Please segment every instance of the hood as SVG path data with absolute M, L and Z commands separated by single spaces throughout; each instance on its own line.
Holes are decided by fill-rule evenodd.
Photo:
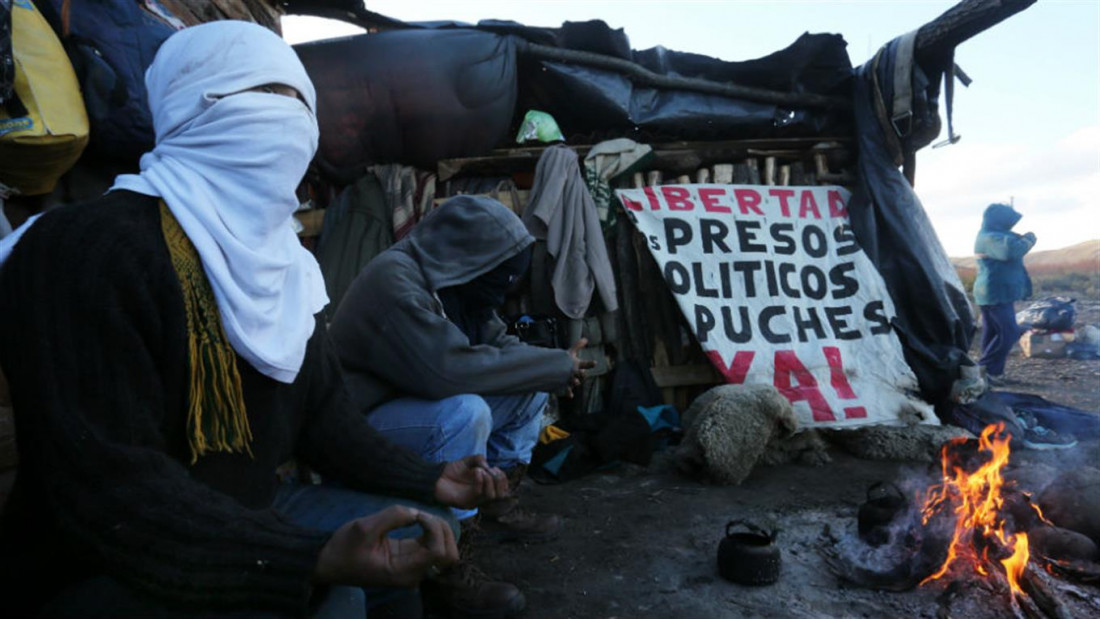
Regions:
M 982 229 L 984 231 L 989 231 L 1008 232 L 1023 216 L 1014 210 L 1011 206 L 1003 204 L 992 204 L 984 211 Z
M 427 215 L 412 231 L 402 243 L 407 243 L 424 273 L 432 292 L 448 287 L 466 283 L 488 272 L 531 245 L 534 241 L 519 217 L 498 201 L 482 196 L 455 196 Z

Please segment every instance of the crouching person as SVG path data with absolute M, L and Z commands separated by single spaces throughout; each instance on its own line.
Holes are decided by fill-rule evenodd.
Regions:
M 357 276 L 337 310 L 330 326 L 334 345 L 343 367 L 353 402 L 367 414 L 368 421 L 383 434 L 434 462 L 484 454 L 490 464 L 506 471 L 513 490 L 523 476 L 539 433 L 541 416 L 550 392 L 566 392 L 580 383 L 591 363 L 578 359 L 584 339 L 568 351 L 529 346 L 508 335 L 496 311 L 504 302 L 506 293 L 528 269 L 533 240 L 519 218 L 500 203 L 485 197 L 457 196 L 430 213 L 406 238 L 378 256 Z M 482 508 L 479 526 L 494 537 L 545 541 L 557 535 L 563 525 L 559 516 L 533 513 L 517 506 L 515 496 L 495 501 Z M 454 606 L 487 610 L 493 606 L 492 595 L 511 590 L 509 585 L 462 578 L 475 569 L 465 560 L 452 572 L 451 587 L 441 592 Z M 456 510 L 456 515 L 469 529 L 475 510 Z
M 51 210 L 27 229 L 0 270 L 0 363 L 10 385 L 22 461 L 0 526 L 0 597 L 7 617 L 295 616 L 364 617 L 368 607 L 389 601 L 396 616 L 417 616 L 420 596 L 401 594 L 458 560 L 455 529 L 448 505 L 469 508 L 506 495 L 507 478 L 479 457 L 431 463 L 380 435 L 351 406 L 319 312 L 327 302 L 318 266 L 290 229 L 296 187 L 318 145 L 314 89 L 292 49 L 273 33 L 251 23 L 223 21 L 181 30 L 163 44 L 146 75 L 157 145 L 142 158 L 140 174 L 119 177 L 111 191 L 94 202 Z M 278 484 L 275 467 L 294 456 L 342 486 Z

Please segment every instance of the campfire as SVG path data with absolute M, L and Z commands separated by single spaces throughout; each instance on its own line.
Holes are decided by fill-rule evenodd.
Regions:
M 940 616 L 1004 616 L 1006 610 L 1016 617 L 1040 619 L 1072 617 L 1085 604 L 1091 614 L 1100 609 L 1100 597 L 1073 584 L 1100 584 L 1100 567 L 1094 562 L 1047 555 L 1051 531 L 1059 531 L 1026 491 L 1004 476 L 1010 460 L 1012 437 L 1003 424 L 986 426 L 978 438 L 955 438 L 941 447 L 939 475 L 931 480 L 910 478 L 906 493 L 912 500 L 889 523 L 889 533 L 875 541 L 829 538 L 822 552 L 832 572 L 845 582 L 880 590 L 905 591 L 916 587 L 939 590 Z
M 955 439 L 945 444 L 941 451 L 942 481 L 929 489 L 921 510 L 922 525 L 928 525 L 932 519 L 945 513 L 954 519 L 954 529 L 946 559 L 937 571 L 920 582 L 921 586 L 948 576 L 961 577 L 970 572 L 986 578 L 1003 575 L 1007 580 L 1013 599 L 1027 595 L 1021 587 L 1021 581 L 1029 562 L 1029 546 L 1027 532 L 1017 531 L 1007 508 L 1002 471 L 1009 461 L 1011 436 L 1005 433 L 1004 423 L 985 427 L 978 441 L 977 454 L 972 454 L 969 439 Z M 1049 524 L 1038 507 L 1027 500 L 1027 506 L 1035 511 L 1036 517 Z M 975 471 L 967 470 L 976 459 L 979 463 Z

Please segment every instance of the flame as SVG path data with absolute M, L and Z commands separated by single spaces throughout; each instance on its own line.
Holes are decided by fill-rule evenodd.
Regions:
M 1027 492 L 1021 493 L 1027 498 L 1029 506 L 1035 511 L 1041 521 L 1049 526 L 1057 526 L 1054 523 L 1047 519 L 1038 504 L 1034 503 L 1032 500 L 1032 494 Z
M 929 489 L 922 510 L 922 523 L 927 524 L 934 517 L 950 507 L 955 519 L 954 531 L 945 561 L 936 572 L 922 581 L 921 585 L 942 578 L 957 564 L 968 566 L 982 576 L 987 576 L 992 566 L 989 543 L 996 545 L 995 554 L 1009 558 L 999 561 L 1004 567 L 1009 584 L 1014 594 L 1023 594 L 1018 582 L 1029 559 L 1028 541 L 1025 533 L 1008 533 L 1002 510 L 1004 503 L 1002 470 L 1009 460 L 1011 435 L 1004 433 L 1004 423 L 985 427 L 980 436 L 978 453 L 989 457 L 974 472 L 965 470 L 961 449 L 967 439 L 953 439 L 941 448 L 942 481 Z M 980 552 L 975 543 L 983 544 Z
M 1005 567 L 1006 573 L 1011 589 L 1014 594 L 1022 594 L 1023 592 L 1019 584 L 1020 579 L 1027 565 L 1029 558 L 1029 543 L 1026 533 L 1020 533 L 1012 537 L 1013 555 L 1001 562 Z

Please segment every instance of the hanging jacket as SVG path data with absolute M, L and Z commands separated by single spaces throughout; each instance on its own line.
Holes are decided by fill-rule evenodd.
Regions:
M 391 398 L 406 396 L 435 400 L 466 393 L 493 395 L 553 391 L 566 387 L 572 375 L 573 363 L 568 351 L 530 346 L 505 333 L 505 325 L 494 312 L 487 312 L 485 324 L 468 335 L 447 317 L 437 291 L 470 282 L 525 250 L 533 241 L 520 219 L 500 203 L 484 197 L 456 196 L 427 215 L 409 235 L 371 261 L 350 286 L 334 315 L 329 329 L 354 403 L 365 413 Z
M 972 289 L 977 305 L 993 305 L 1012 302 L 1030 297 L 1032 290 L 1031 282 L 1023 263 L 1023 258 L 1037 242 L 1033 233 L 1019 235 L 1010 230 L 1023 217 L 1010 206 L 1002 204 L 992 204 L 984 211 L 982 227 L 975 242 L 975 253 L 978 257 L 978 273 Z
M 556 145 L 545 149 L 536 167 L 535 178 L 529 201 L 524 210 L 523 220 L 531 234 L 540 241 L 546 241 L 546 249 L 554 261 L 551 283 L 558 308 L 569 318 L 583 318 L 589 307 L 594 289 L 598 290 L 605 312 L 618 310 L 616 287 L 595 204 L 584 183 L 575 152 L 564 146 Z

